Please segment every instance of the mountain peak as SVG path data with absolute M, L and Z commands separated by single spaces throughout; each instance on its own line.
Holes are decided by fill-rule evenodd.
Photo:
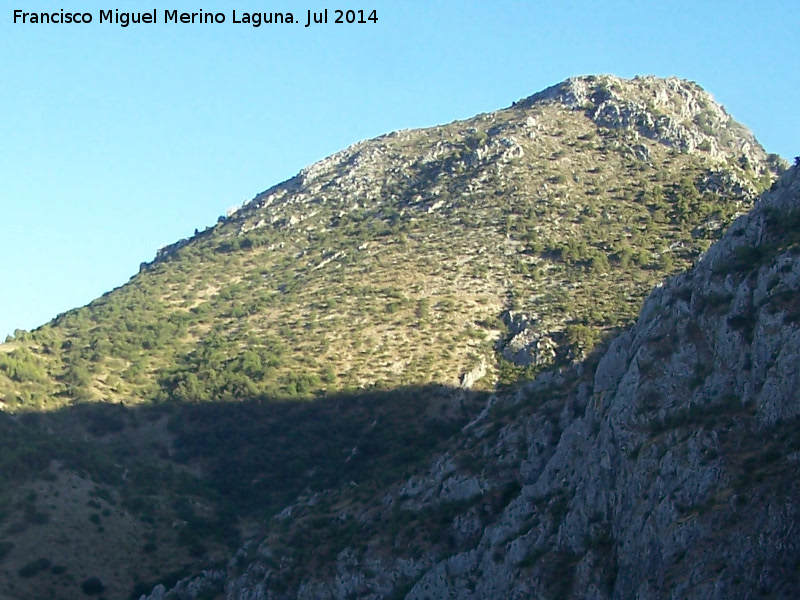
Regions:
M 680 97 L 685 100 L 694 99 L 703 103 L 715 102 L 710 94 L 695 82 L 672 76 L 666 78 L 649 75 L 639 76 L 629 79 L 607 74 L 574 76 L 534 94 L 520 102 L 534 103 L 551 100 L 556 100 L 572 108 L 585 106 L 589 102 L 597 104 L 612 98 L 652 97 L 655 107 L 671 104 Z
M 364 359 L 365 351 L 349 340 L 335 353 L 328 350 L 321 357 L 353 387 L 428 379 L 453 386 L 485 362 L 490 366 L 483 385 L 502 377 L 493 359 L 497 348 L 517 367 L 541 366 L 580 353 L 584 343 L 573 339 L 589 323 L 602 329 L 620 324 L 623 312 L 632 317 L 647 286 L 632 285 L 632 280 L 656 282 L 657 266 L 689 266 L 727 220 L 745 209 L 774 176 L 767 154 L 748 130 L 736 122 L 696 84 L 675 78 L 574 77 L 505 109 L 430 128 L 398 131 L 357 143 L 303 169 L 294 177 L 267 189 L 199 235 L 164 248 L 143 270 L 152 270 L 165 261 L 221 261 L 223 256 L 260 259 L 244 269 L 248 274 L 225 273 L 224 278 L 253 278 L 253 269 L 262 271 L 253 281 L 280 279 L 274 302 L 281 305 L 291 289 L 308 289 L 284 318 L 305 328 L 304 318 L 320 315 L 313 298 L 321 289 L 337 303 L 315 331 L 321 336 L 341 336 L 339 320 L 362 325 L 366 339 L 384 339 L 383 326 L 369 321 L 348 290 L 356 270 L 373 291 L 373 313 L 407 333 L 382 343 L 387 355 L 379 365 Z M 440 321 L 417 320 L 420 302 L 440 307 L 437 319 L 468 312 L 473 317 L 449 323 L 446 359 L 424 358 L 427 335 L 444 340 Z M 598 311 L 595 294 L 585 292 L 603 280 L 608 267 L 629 272 L 611 286 L 617 289 L 606 309 Z M 553 289 L 570 288 L 570 296 L 541 302 L 545 281 Z M 302 350 L 311 334 L 297 340 L 298 359 L 312 348 Z M 274 324 L 253 322 L 253 327 L 279 333 Z M 398 305 L 381 309 L 388 293 Z M 441 254 L 445 258 L 430 263 L 427 257 Z M 247 318 L 257 322 L 259 309 Z
M 671 148 L 690 153 L 703 151 L 718 159 L 735 161 L 743 166 L 765 165 L 769 168 L 778 166 L 780 159 L 774 156 L 769 157 L 750 131 L 732 118 L 721 104 L 695 82 L 673 77 L 638 76 L 632 79 L 625 79 L 610 75 L 589 75 L 570 78 L 516 103 L 514 107 L 527 108 L 537 105 L 557 103 L 573 110 L 582 111 L 598 125 L 605 128 L 630 130 L 645 138 L 657 141 Z

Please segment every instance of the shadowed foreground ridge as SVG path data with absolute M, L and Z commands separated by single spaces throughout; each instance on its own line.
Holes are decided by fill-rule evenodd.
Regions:
M 636 323 L 594 356 L 560 372 L 546 372 L 516 393 L 498 394 L 490 410 L 451 441 L 451 447 L 432 462 L 427 473 L 398 482 L 365 501 L 348 502 L 348 491 L 329 490 L 311 503 L 297 503 L 270 524 L 270 533 L 247 543 L 225 568 L 180 583 L 171 593 L 158 588 L 149 598 L 195 598 L 216 590 L 226 598 L 500 598 L 794 598 L 800 586 L 800 540 L 796 532 L 800 511 L 800 404 L 797 359 L 800 348 L 800 180 L 796 166 L 746 215 L 740 218 L 694 269 L 671 279 L 649 296 Z M 339 549 L 319 558 L 314 539 L 342 535 Z

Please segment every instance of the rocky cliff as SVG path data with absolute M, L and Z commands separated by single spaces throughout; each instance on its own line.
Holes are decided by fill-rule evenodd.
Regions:
M 696 266 L 661 285 L 648 297 L 635 324 L 585 361 L 565 369 L 545 372 L 514 394 L 495 394 L 486 410 L 421 474 L 358 500 L 347 490 L 330 491 L 289 507 L 268 525 L 269 533 L 247 543 L 225 568 L 183 581 L 174 590 L 157 589 L 147 598 L 198 598 L 219 593 L 232 600 L 300 598 L 316 599 L 561 598 L 705 598 L 710 599 L 795 598 L 800 587 L 800 421 L 800 370 L 800 177 L 795 166 L 714 244 Z M 337 537 L 340 545 L 322 557 L 319 545 L 293 546 L 316 535 Z

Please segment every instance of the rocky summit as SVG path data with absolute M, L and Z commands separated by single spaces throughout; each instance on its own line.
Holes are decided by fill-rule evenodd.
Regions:
M 161 250 L 124 286 L 31 332 L 18 331 L 0 347 L 0 479 L 0 596 L 11 598 L 249 599 L 624 598 L 794 598 L 800 585 L 797 515 L 800 399 L 797 394 L 800 185 L 797 172 L 763 147 L 697 84 L 673 78 L 590 76 L 571 79 L 496 112 L 428 129 L 398 132 L 353 145 L 228 211 L 215 225 Z

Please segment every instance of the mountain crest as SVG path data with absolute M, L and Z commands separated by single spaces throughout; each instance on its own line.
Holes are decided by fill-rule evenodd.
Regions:
M 570 78 L 520 102 L 515 105 L 524 109 L 538 104 L 559 103 L 570 109 L 583 111 L 599 126 L 611 129 L 625 129 L 635 131 L 641 136 L 685 152 L 705 152 L 718 159 L 736 161 L 744 167 L 758 168 L 761 164 L 773 169 L 780 163 L 780 159 L 773 155 L 767 163 L 768 156 L 751 132 L 735 121 L 719 103 L 696 83 L 675 77 L 662 78 L 648 76 L 625 79 L 609 75 Z

